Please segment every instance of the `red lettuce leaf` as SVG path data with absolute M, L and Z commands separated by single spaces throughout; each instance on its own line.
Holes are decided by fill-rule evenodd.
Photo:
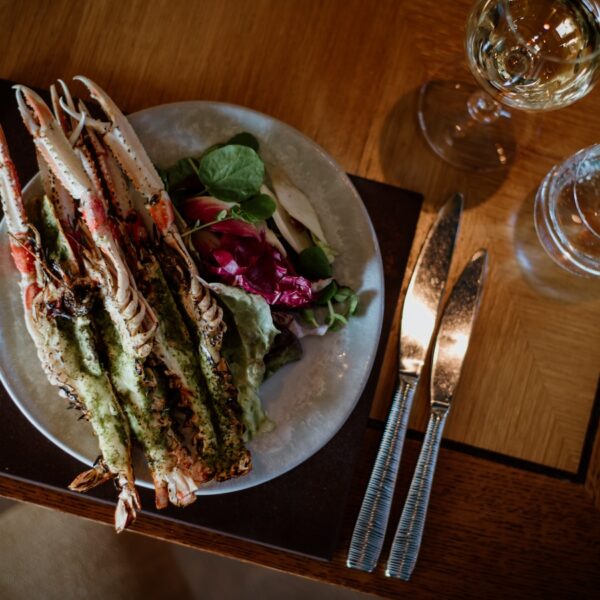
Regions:
M 249 292 L 259 294 L 270 304 L 294 308 L 304 306 L 312 302 L 312 285 L 309 280 L 297 274 L 289 261 L 274 247 L 265 240 L 264 232 L 260 232 L 257 238 L 222 234 L 218 248 L 207 244 L 198 244 L 197 248 L 203 257 L 205 267 L 225 283 L 243 288 Z

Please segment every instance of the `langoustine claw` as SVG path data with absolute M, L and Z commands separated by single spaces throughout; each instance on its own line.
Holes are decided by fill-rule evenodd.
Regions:
M 202 284 L 196 265 L 181 237 L 175 221 L 175 214 L 171 200 L 155 168 L 130 123 L 110 97 L 95 83 L 88 78 L 80 76 L 74 78 L 83 83 L 91 94 L 93 99 L 98 102 L 108 118 L 106 122 L 95 119 L 88 118 L 86 124 L 98 132 L 124 172 L 128 176 L 136 190 L 144 196 L 148 210 L 159 232 L 167 244 L 178 253 L 189 271 L 190 281 L 190 293 L 197 308 L 197 317 L 201 320 L 203 328 L 211 337 L 213 347 L 217 353 L 220 349 L 225 326 L 222 316 L 222 311 L 206 286 Z M 81 113 L 75 112 L 63 103 L 63 106 L 73 118 L 80 118 Z

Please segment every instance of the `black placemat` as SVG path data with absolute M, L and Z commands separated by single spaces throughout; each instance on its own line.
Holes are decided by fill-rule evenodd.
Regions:
M 297 468 L 272 481 L 250 489 L 218 496 L 204 496 L 186 509 L 169 508 L 159 512 L 154 509 L 153 491 L 140 489 L 144 510 L 176 521 L 217 531 L 322 559 L 329 559 L 335 546 L 350 484 L 366 425 L 384 349 L 422 201 L 418 194 L 358 177 L 350 176 L 367 207 L 377 233 L 383 257 L 385 276 L 385 310 L 383 330 L 374 369 L 356 408 L 338 434 L 320 451 Z M 50 442 L 31 425 L 2 388 L 0 397 L 0 473 L 21 478 L 64 490 L 69 482 L 82 470 L 82 465 Z M 0 122 L 3 127 L 22 181 L 26 182 L 37 171 L 32 142 L 20 120 L 10 82 L 0 80 Z M 91 501 L 95 498 L 114 502 L 115 494 L 112 485 L 106 485 L 87 494 Z M 65 413 L 65 418 L 77 418 L 74 414 Z

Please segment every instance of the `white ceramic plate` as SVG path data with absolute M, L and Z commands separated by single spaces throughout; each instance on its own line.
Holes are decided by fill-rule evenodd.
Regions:
M 254 468 L 248 476 L 226 482 L 204 485 L 198 494 L 215 494 L 244 489 L 266 482 L 288 471 L 307 459 L 327 443 L 348 418 L 361 394 L 373 364 L 381 329 L 384 285 L 381 257 L 372 225 L 360 197 L 341 168 L 316 144 L 293 128 L 265 115 L 233 105 L 209 102 L 183 102 L 150 108 L 131 115 L 130 119 L 153 160 L 164 168 L 182 157 L 197 155 L 209 146 L 242 131 L 248 131 L 257 136 L 264 161 L 282 166 L 294 183 L 306 193 L 316 208 L 329 242 L 339 253 L 334 268 L 336 278 L 360 292 L 361 313 L 343 331 L 320 338 L 303 339 L 304 357 L 299 362 L 286 366 L 262 386 L 261 393 L 267 413 L 277 425 L 273 432 L 259 436 L 250 444 Z M 66 452 L 90 467 L 98 454 L 98 446 L 89 424 L 77 420 L 75 413 L 65 410 L 66 403 L 46 380 L 24 323 L 18 285 L 18 275 L 9 253 L 6 225 L 3 220 L 0 230 L 0 377 L 16 404 L 35 427 Z M 39 193 L 40 184 L 34 179 L 25 190 L 26 202 Z M 140 467 L 140 485 L 151 488 Z

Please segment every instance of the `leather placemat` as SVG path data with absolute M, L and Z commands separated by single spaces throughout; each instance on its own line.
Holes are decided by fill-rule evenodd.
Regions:
M 321 450 L 300 466 L 272 481 L 250 489 L 218 496 L 204 496 L 186 509 L 169 508 L 159 512 L 154 510 L 153 491 L 140 489 L 143 510 L 196 527 L 202 527 L 276 547 L 322 559 L 329 559 L 335 546 L 352 475 L 367 423 L 369 411 L 387 338 L 422 202 L 422 197 L 415 193 L 351 175 L 353 182 L 366 205 L 379 239 L 385 271 L 385 309 L 383 331 L 374 368 L 366 387 L 354 411 L 337 435 Z M 82 465 L 49 441 L 32 426 L 3 389 L 0 390 L 0 473 L 60 489 L 69 494 L 66 486 L 82 469 Z M 4 128 L 22 182 L 26 182 L 37 170 L 31 139 L 20 120 L 10 82 L 0 80 L 0 122 Z M 91 502 L 98 499 L 114 502 L 115 494 L 112 485 L 105 485 L 87 494 Z M 65 418 L 76 418 L 76 414 L 68 413 Z

